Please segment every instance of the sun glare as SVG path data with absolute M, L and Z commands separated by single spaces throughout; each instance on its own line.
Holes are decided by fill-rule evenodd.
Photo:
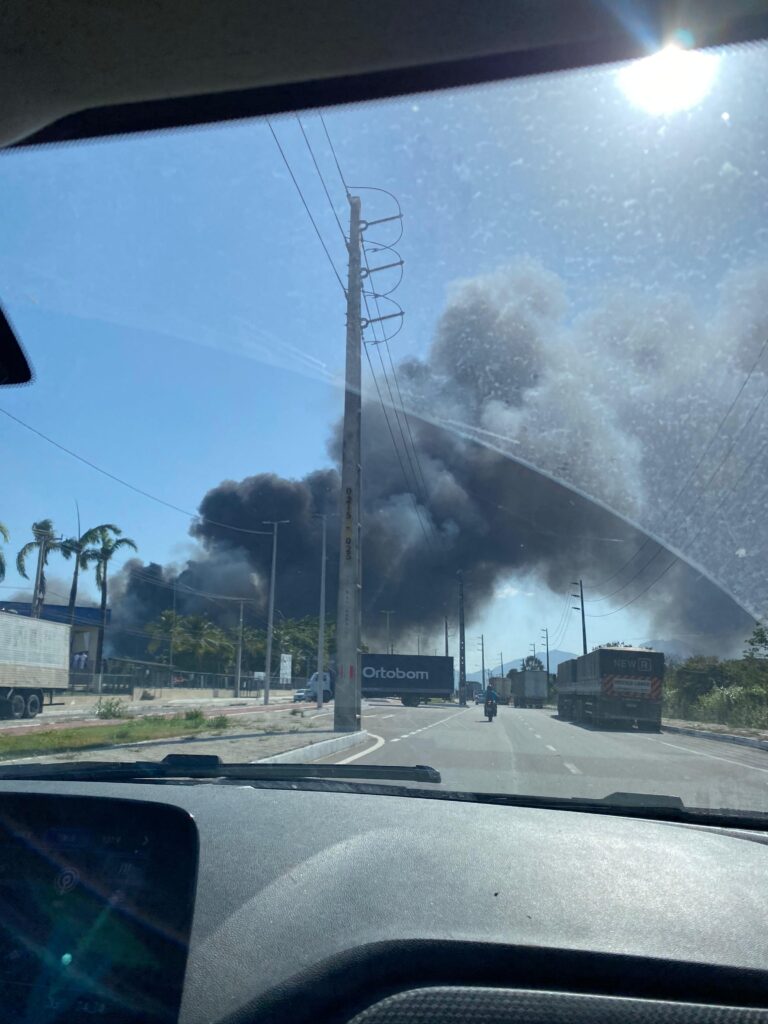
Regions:
M 619 84 L 627 99 L 634 105 L 654 115 L 669 114 L 689 109 L 699 103 L 710 91 L 717 69 L 718 57 L 712 54 L 682 49 L 673 43 L 652 56 L 634 62 L 623 68 L 618 75 Z

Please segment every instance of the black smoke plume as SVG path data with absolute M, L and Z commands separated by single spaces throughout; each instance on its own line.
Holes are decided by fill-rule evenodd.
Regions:
M 409 359 L 398 368 L 418 458 L 396 455 L 380 403 L 365 395 L 363 417 L 363 579 L 365 635 L 375 640 L 383 630 L 382 608 L 397 609 L 393 625 L 401 633 L 438 626 L 446 614 L 455 617 L 457 571 L 465 573 L 468 616 L 480 612 L 507 578 L 534 573 L 554 592 L 565 595 L 572 579 L 584 576 L 590 615 L 600 616 L 629 602 L 652 618 L 657 636 L 687 638 L 693 648 L 722 650 L 741 642 L 768 597 L 756 559 L 747 558 L 762 544 L 763 484 L 736 492 L 739 474 L 757 450 L 754 433 L 741 430 L 765 376 L 755 373 L 744 393 L 744 403 L 717 433 L 716 427 L 759 345 L 754 321 L 764 274 L 725 280 L 718 315 L 704 324 L 684 296 L 671 293 L 651 299 L 631 291 L 607 296 L 599 309 L 571 314 L 562 282 L 539 266 L 525 264 L 455 286 L 425 360 Z M 169 605 L 167 581 L 176 576 L 186 589 L 183 610 L 204 610 L 191 591 L 260 595 L 263 615 L 271 554 L 268 520 L 290 520 L 279 533 L 277 609 L 287 617 L 316 614 L 319 590 L 321 513 L 328 513 L 328 612 L 333 615 L 338 559 L 338 473 L 327 469 L 292 481 L 267 472 L 217 485 L 204 496 L 192 532 L 201 554 L 179 570 L 151 566 L 123 580 L 116 617 L 130 629 Z M 335 429 L 328 448 L 334 463 L 340 463 L 340 428 Z M 390 408 L 390 422 L 400 445 L 399 420 Z M 721 462 L 731 442 L 741 448 Z M 611 619 L 593 620 L 603 633 Z

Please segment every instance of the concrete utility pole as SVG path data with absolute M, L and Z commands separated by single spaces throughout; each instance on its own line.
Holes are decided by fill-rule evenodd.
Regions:
M 347 301 L 345 397 L 343 428 L 341 495 L 341 527 L 337 630 L 337 674 L 334 710 L 334 729 L 338 732 L 352 732 L 361 729 L 361 711 L 360 647 L 361 639 L 361 555 L 360 546 L 361 504 L 361 356 L 362 334 L 361 301 L 361 210 L 359 197 L 349 195 L 350 213 Z
M 235 697 L 239 698 L 241 694 L 241 682 L 242 660 L 243 641 L 244 619 L 244 601 L 240 598 L 239 605 L 239 618 L 238 641 L 236 665 L 235 690 Z
M 481 634 L 480 640 L 481 646 L 481 673 L 482 687 L 484 691 L 486 687 L 485 659 L 484 658 L 484 635 Z
M 446 615 L 444 618 L 444 639 L 445 657 L 449 657 L 449 639 L 448 622 L 448 618 Z
M 387 654 L 392 654 L 391 635 L 391 623 L 390 625 L 391 616 L 396 613 L 392 610 L 385 610 L 380 613 L 386 616 L 386 650 Z
M 464 605 L 464 593 L 463 574 L 460 570 L 458 574 L 458 608 L 459 630 L 459 698 L 461 706 L 466 706 L 466 679 L 465 634 Z
M 587 641 L 585 617 L 585 612 L 583 586 L 583 582 L 581 579 L 578 581 L 572 581 L 572 586 L 579 586 L 579 594 L 570 595 L 574 598 L 580 599 L 580 606 L 573 606 L 573 609 L 581 612 L 582 638 L 584 655 L 588 654 L 587 645 Z
M 529 645 L 529 646 L 532 650 L 532 654 L 534 659 L 536 659 L 536 644 L 534 643 Z
M 269 704 L 271 679 L 273 632 L 275 596 L 275 587 L 278 526 L 290 522 L 286 521 L 263 521 L 263 525 L 271 525 L 273 542 L 268 609 L 268 617 L 266 647 L 265 683 L 263 704 Z
M 544 627 L 542 630 L 542 636 L 545 642 L 546 648 L 546 670 L 548 678 L 550 674 L 549 643 L 549 639 L 548 628 Z
M 322 709 L 323 705 L 324 673 L 325 618 L 326 592 L 326 549 L 327 517 L 324 513 L 317 516 L 322 522 L 321 576 L 319 610 L 318 646 L 317 661 L 317 675 L 318 679 L 317 692 L 317 708 Z
M 501 676 L 504 677 L 504 667 L 503 652 L 500 652 L 500 664 Z

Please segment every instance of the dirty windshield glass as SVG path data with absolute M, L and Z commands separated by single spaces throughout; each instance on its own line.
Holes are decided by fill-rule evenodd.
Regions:
M 689 807 L 767 811 L 768 663 L 765 483 L 768 460 L 768 253 L 766 153 L 768 62 L 764 45 L 702 52 L 675 45 L 635 63 L 205 128 L 5 153 L 0 161 L 4 222 L 0 251 L 0 295 L 36 371 L 33 385 L 0 393 L 4 480 L 0 517 L 0 757 L 4 762 L 161 759 L 170 753 L 215 754 L 228 762 L 253 762 L 313 746 L 318 764 L 429 765 L 441 772 L 443 789 L 596 798 L 617 792 L 680 798 Z

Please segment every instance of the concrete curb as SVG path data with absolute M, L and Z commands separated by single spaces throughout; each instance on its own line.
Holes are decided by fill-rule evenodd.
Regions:
M 750 747 L 768 751 L 768 741 L 749 737 L 745 737 L 731 734 L 716 733 L 705 730 L 699 730 L 691 728 L 674 726 L 669 726 L 662 723 L 662 728 L 666 732 L 689 735 L 700 738 L 705 738 L 737 745 Z
M 369 739 L 369 733 L 365 730 L 356 732 L 311 744 L 258 760 L 251 763 L 297 763 L 302 764 L 309 763 L 329 755 L 363 743 Z

